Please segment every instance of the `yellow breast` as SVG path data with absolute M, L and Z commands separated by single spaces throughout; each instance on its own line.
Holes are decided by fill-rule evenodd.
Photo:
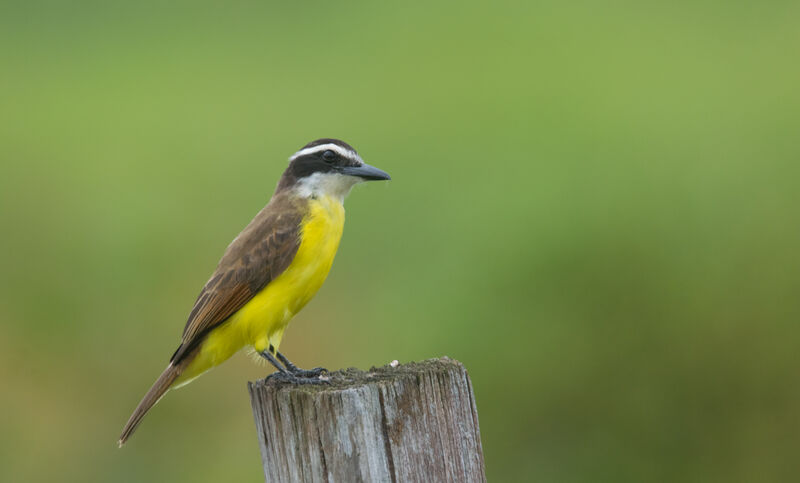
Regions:
M 285 328 L 291 318 L 305 306 L 317 292 L 328 275 L 340 242 L 344 223 L 344 209 L 340 200 L 332 197 L 320 197 L 309 200 L 309 212 L 302 222 L 301 243 L 293 260 L 287 269 L 272 281 L 224 323 L 210 333 L 200 347 L 200 352 L 180 378 L 181 385 L 227 359 L 247 344 L 260 352 L 266 350 L 271 345 L 277 350 Z

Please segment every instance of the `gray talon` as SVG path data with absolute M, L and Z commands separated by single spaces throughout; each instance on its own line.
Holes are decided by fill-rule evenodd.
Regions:
M 329 381 L 320 379 L 315 376 L 298 376 L 298 375 L 286 372 L 276 372 L 267 377 L 268 380 L 274 380 L 287 383 L 300 385 L 315 384 L 330 384 Z M 305 371 L 309 373 L 313 371 Z

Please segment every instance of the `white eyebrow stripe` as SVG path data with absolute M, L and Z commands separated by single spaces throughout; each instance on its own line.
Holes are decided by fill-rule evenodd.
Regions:
M 331 143 L 324 144 L 302 149 L 289 158 L 290 162 L 299 157 L 326 150 L 331 150 L 336 152 L 340 155 L 347 158 L 359 161 L 363 164 L 363 161 L 358 154 L 341 146 Z

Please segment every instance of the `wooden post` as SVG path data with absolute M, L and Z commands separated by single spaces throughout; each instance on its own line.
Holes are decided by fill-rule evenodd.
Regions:
M 374 368 L 366 372 L 355 369 L 342 370 L 329 374 L 331 385 L 293 385 L 267 380 L 248 383 L 266 479 L 270 482 L 338 482 L 353 481 L 432 482 L 447 481 L 462 482 L 485 481 L 484 463 L 476 407 L 470 379 L 464 367 L 457 361 L 445 357 L 421 362 Z

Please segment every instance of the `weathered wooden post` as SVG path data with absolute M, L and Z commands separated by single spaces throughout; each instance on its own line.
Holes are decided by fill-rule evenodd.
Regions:
M 434 482 L 445 481 L 462 482 L 485 481 L 484 463 L 476 407 L 470 379 L 464 367 L 457 361 L 445 357 L 422 362 L 376 368 L 366 372 L 354 369 L 342 370 L 330 374 L 330 385 L 292 385 L 266 380 L 250 383 L 249 387 L 264 469 L 267 481 L 286 482 L 347 482 L 351 481 Z

